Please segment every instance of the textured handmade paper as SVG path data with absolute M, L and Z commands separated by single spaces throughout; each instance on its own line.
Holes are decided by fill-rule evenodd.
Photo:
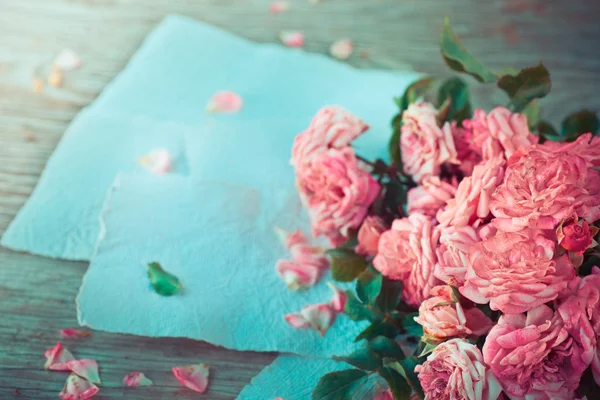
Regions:
M 332 295 L 323 278 L 317 286 L 303 292 L 290 292 L 274 270 L 275 260 L 288 255 L 273 231 L 273 226 L 306 228 L 305 218 L 295 193 L 285 190 L 280 193 L 263 193 L 251 187 L 217 181 L 198 182 L 182 176 L 163 177 L 132 175 L 121 175 L 108 196 L 103 215 L 102 236 L 83 283 L 77 300 L 79 322 L 94 329 L 147 336 L 187 337 L 238 350 L 277 351 L 308 355 L 327 356 L 345 354 L 355 346 L 353 339 L 366 325 L 351 321 L 341 313 L 324 338 L 314 331 L 295 329 L 286 323 L 283 315 L 300 310 L 305 305 L 330 301 Z M 146 271 L 148 262 L 159 262 L 165 269 L 179 278 L 183 288 L 180 294 L 168 297 L 159 296 L 150 286 Z
M 330 58 L 280 46 L 255 44 L 215 28 L 184 17 L 168 16 L 149 36 L 123 72 L 112 82 L 89 108 L 93 114 L 119 115 L 125 119 L 114 117 L 110 121 L 90 117 L 88 112 L 77 117 L 49 161 L 37 187 L 30 199 L 12 223 L 2 240 L 3 246 L 47 256 L 68 259 L 89 259 L 96 240 L 98 228 L 98 210 L 117 171 L 131 171 L 140 148 L 151 148 L 158 144 L 152 134 L 168 125 L 142 127 L 135 115 L 143 115 L 175 125 L 174 137 L 183 123 L 195 126 L 204 126 L 212 121 L 243 121 L 290 118 L 304 122 L 292 125 L 294 130 L 307 126 L 317 109 L 329 104 L 339 104 L 362 117 L 372 126 L 371 133 L 357 140 L 355 146 L 359 154 L 370 157 L 385 156 L 385 144 L 390 134 L 389 121 L 397 110 L 391 98 L 402 93 L 408 84 L 416 78 L 416 74 L 358 70 Z M 234 90 L 244 97 L 244 106 L 238 114 L 207 117 L 204 108 L 210 97 L 218 90 Z M 262 136 L 277 139 L 278 131 L 265 131 Z M 248 163 L 240 158 L 238 168 L 248 168 Z M 194 157 L 202 157 L 204 153 L 194 151 Z M 288 134 L 293 128 L 281 125 Z M 280 154 L 287 157 L 290 147 Z M 263 151 L 264 157 L 272 156 Z M 251 149 L 256 151 L 260 143 Z
M 273 363 L 264 369 L 245 387 L 236 400 L 255 400 L 259 399 L 272 400 L 278 397 L 288 400 L 306 400 L 312 398 L 311 394 L 321 377 L 328 373 L 351 368 L 350 365 L 329 359 L 284 355 L 278 357 Z M 383 381 L 376 375 L 372 375 L 368 381 L 353 395 L 352 399 L 359 400 L 372 400 L 374 394 L 385 388 Z

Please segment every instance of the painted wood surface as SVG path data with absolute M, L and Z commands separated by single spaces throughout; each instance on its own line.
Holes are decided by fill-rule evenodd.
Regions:
M 0 234 L 4 230 L 33 189 L 46 162 L 68 124 L 80 109 L 92 101 L 102 89 L 125 65 L 146 34 L 168 13 L 181 13 L 215 25 L 258 42 L 276 42 L 279 30 L 298 29 L 306 33 L 306 51 L 324 53 L 335 39 L 351 38 L 358 49 L 348 62 L 360 68 L 411 69 L 430 74 L 449 75 L 439 56 L 438 37 L 444 16 L 448 16 L 469 49 L 492 67 L 533 65 L 542 60 L 551 71 L 553 83 L 552 95 L 541 103 L 544 117 L 557 124 L 566 113 L 586 107 L 596 111 L 600 108 L 600 97 L 597 93 L 600 74 L 600 56 L 596 48 L 600 42 L 600 2 L 593 0 L 552 1 L 548 0 L 323 0 L 316 5 L 304 0 L 290 0 L 291 8 L 282 14 L 268 14 L 268 0 L 0 0 Z M 88 264 L 48 259 L 0 249 L 0 399 L 20 398 L 43 399 L 56 398 L 66 378 L 64 373 L 43 371 L 43 351 L 59 341 L 58 329 L 76 326 L 74 298 Z M 94 332 L 92 338 L 64 341 L 76 356 L 98 359 L 104 384 L 97 399 L 184 399 L 189 398 L 232 399 L 275 355 L 231 351 L 184 339 L 154 339 Z M 75 49 L 84 59 L 84 68 L 67 74 L 62 88 L 47 88 L 40 94 L 33 92 L 31 84 L 33 74 L 45 73 L 54 55 L 65 46 Z M 170 373 L 171 366 L 205 361 L 212 366 L 210 391 L 202 397 L 182 388 Z M 144 371 L 156 384 L 154 388 L 124 389 L 121 383 L 123 376 L 130 371 Z M 479 105 L 503 104 L 506 100 L 502 93 L 489 87 L 476 86 L 476 99 Z

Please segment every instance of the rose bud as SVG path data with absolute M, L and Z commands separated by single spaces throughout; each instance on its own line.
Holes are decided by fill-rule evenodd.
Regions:
M 556 231 L 559 244 L 565 249 L 578 255 L 582 255 L 586 249 L 597 246 L 598 245 L 593 238 L 597 233 L 599 229 L 593 225 L 591 228 L 585 220 L 578 221 L 576 215 L 563 221 L 559 226 Z

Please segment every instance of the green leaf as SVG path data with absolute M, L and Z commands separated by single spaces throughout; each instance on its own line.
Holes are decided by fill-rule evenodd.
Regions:
M 396 309 L 396 308 L 400 302 L 401 297 L 403 288 L 402 282 L 398 280 L 392 280 L 388 278 L 384 277 L 383 279 L 382 286 L 380 293 L 377 299 L 377 306 L 384 312 L 388 312 Z
M 596 134 L 600 126 L 600 122 L 597 116 L 593 111 L 587 110 L 582 110 L 566 117 L 562 123 L 561 132 L 561 136 L 567 141 L 574 141 L 579 136 L 584 133 L 589 133 Z
M 393 323 L 382 320 L 375 320 L 366 328 L 355 338 L 355 342 L 365 339 L 369 340 L 370 339 L 379 336 L 394 338 L 399 334 L 397 327 Z
M 528 126 L 532 129 L 537 126 L 540 121 L 540 108 L 538 103 L 535 99 L 526 106 L 522 113 L 527 117 Z
M 378 336 L 369 341 L 369 346 L 373 351 L 377 353 L 383 357 L 387 357 L 392 358 L 399 360 L 405 358 L 405 356 L 402 350 L 395 340 L 387 337 L 382 336 Z
M 387 209 L 395 215 L 398 215 L 402 206 L 406 203 L 407 199 L 407 192 L 405 186 L 396 180 L 390 180 L 385 186 L 384 203 Z
M 464 48 L 460 40 L 450 26 L 448 18 L 445 18 L 445 22 L 441 37 L 441 52 L 445 61 L 450 68 L 456 71 L 466 73 L 472 76 L 480 82 L 492 82 L 496 81 L 496 76 L 491 70 L 478 60 Z
M 176 294 L 182 287 L 179 279 L 175 276 L 164 270 L 158 262 L 152 262 L 148 264 L 147 275 L 156 293 L 165 296 L 170 296 Z
M 355 369 L 350 369 L 329 373 L 323 376 L 319 381 L 312 394 L 312 400 L 349 400 L 352 398 L 352 394 L 364 383 L 365 379 L 368 375 L 367 372 Z
M 348 282 L 352 281 L 362 272 L 366 269 L 367 265 L 365 258 L 356 254 L 352 249 L 339 248 L 327 250 L 326 253 L 329 257 L 332 271 L 332 278 L 337 281 L 342 282 Z
M 550 76 L 548 70 L 540 63 L 538 66 L 525 68 L 520 71 L 516 76 L 508 75 L 501 76 L 498 81 L 498 87 L 504 90 L 509 96 L 513 110 L 519 112 L 523 110 L 531 101 L 537 98 L 543 98 L 550 92 L 551 86 Z
M 365 370 L 372 371 L 378 369 L 382 364 L 382 359 L 379 354 L 370 349 L 369 347 L 365 347 L 357 350 L 348 356 L 343 357 L 339 356 L 335 356 L 333 357 L 335 360 L 345 362 L 351 365 L 360 369 Z
M 410 313 L 405 315 L 402 320 L 402 324 L 407 334 L 412 336 L 419 337 L 423 336 L 423 327 L 413 319 L 418 316 L 418 312 Z
M 381 290 L 383 277 L 380 273 L 375 274 L 367 269 L 360 274 L 357 280 L 356 287 L 356 292 L 359 299 L 365 304 L 374 305 L 375 301 Z
M 401 154 L 400 147 L 400 138 L 401 132 L 400 127 L 394 128 L 394 130 L 389 142 L 389 148 L 390 160 L 394 163 L 401 166 L 402 164 Z M 398 114 L 394 119 L 394 121 L 401 118 L 401 114 Z
M 472 116 L 472 111 L 470 101 L 470 96 L 467 83 L 458 77 L 453 77 L 444 82 L 439 89 L 438 98 L 438 104 L 443 104 L 448 98 L 451 101 L 447 116 L 447 120 L 456 120 L 460 122 Z
M 371 320 L 374 318 L 373 313 L 367 306 L 360 302 L 351 290 L 345 292 L 347 296 L 344 312 L 350 319 L 354 321 Z
M 393 395 L 395 400 L 409 400 L 412 390 L 410 386 L 407 382 L 405 378 L 401 375 L 393 368 L 385 366 L 378 370 L 380 376 L 385 379 Z
M 548 122 L 541 120 L 537 125 L 535 130 L 537 131 L 538 135 L 541 139 L 542 142 L 546 140 L 555 141 L 561 141 L 562 139 L 554 127 Z
M 412 356 L 399 361 L 384 359 L 384 366 L 394 370 L 406 380 L 410 386 L 412 390 L 422 399 L 424 398 L 424 394 L 420 382 L 418 378 L 418 374 L 414 371 L 416 366 L 419 365 L 419 361 L 416 357 Z
M 433 351 L 438 345 L 439 344 L 420 342 L 423 343 L 423 347 L 418 357 L 425 357 Z

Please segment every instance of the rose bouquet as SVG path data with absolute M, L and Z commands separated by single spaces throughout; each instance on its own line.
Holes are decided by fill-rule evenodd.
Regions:
M 333 248 L 327 251 L 335 281 L 356 282 L 356 288 L 337 295 L 337 305 L 350 319 L 371 323 L 355 340 L 364 341 L 365 347 L 339 359 L 355 367 L 323 376 L 314 390 L 313 399 L 347 399 L 372 376 L 379 375 L 390 386 L 378 396 L 382 399 L 565 399 L 596 398 L 600 381 L 600 257 L 595 239 L 600 221 L 600 137 L 594 136 L 599 126 L 596 114 L 585 110 L 566 117 L 559 132 L 541 118 L 537 101 L 550 92 L 549 72 L 541 65 L 525 69 L 494 72 L 468 53 L 447 23 L 442 31 L 441 52 L 447 64 L 455 71 L 467 73 L 481 83 L 494 83 L 510 97 L 508 107 L 472 111 L 467 83 L 456 77 L 440 83 L 436 105 L 426 99 L 436 82 L 429 78 L 413 83 L 397 101 L 399 112 L 392 122 L 393 132 L 389 145 L 390 161 L 362 159 L 350 143 L 369 128 L 361 119 L 338 107 L 327 107 L 319 112 L 306 130 L 297 136 L 291 155 L 300 196 L 309 214 L 314 235 L 327 237 Z M 320 314 L 318 307 L 299 315 L 295 325 L 316 324 L 324 333 L 331 313 Z M 297 261 L 287 278 L 295 283 L 314 281 L 316 275 Z

